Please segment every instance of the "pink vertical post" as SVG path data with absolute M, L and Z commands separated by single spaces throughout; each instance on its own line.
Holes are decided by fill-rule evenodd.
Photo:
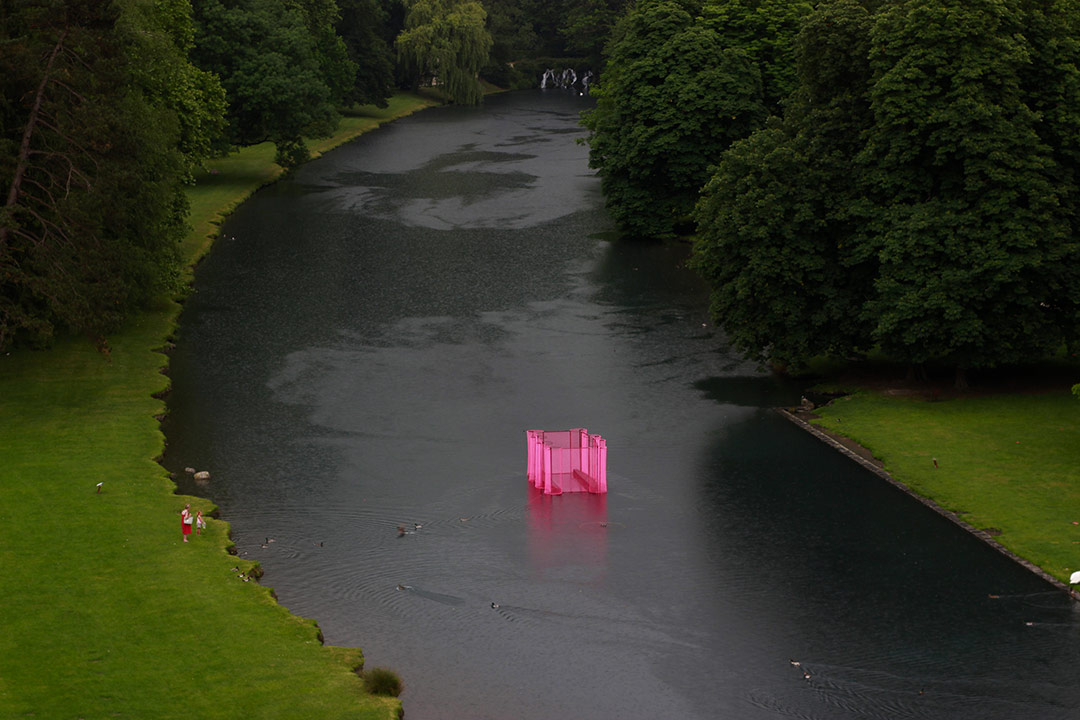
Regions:
M 607 454 L 606 441 L 597 435 L 599 456 L 599 471 L 597 475 L 598 483 L 598 492 L 606 494 L 607 490 L 606 481 L 606 468 Z
M 548 494 L 562 494 L 561 487 L 557 484 L 553 482 L 553 474 L 554 470 L 553 463 L 552 447 L 545 444 L 543 449 L 544 453 L 544 466 L 545 492 Z
M 577 430 L 578 438 L 577 469 L 585 473 L 589 473 L 590 437 L 586 429 L 582 428 Z
M 534 467 L 533 471 L 534 477 L 534 486 L 538 487 L 542 487 L 544 482 L 543 471 L 543 431 L 534 431 Z
M 536 463 L 535 459 L 536 451 L 536 430 L 527 430 L 527 480 L 535 484 L 536 480 Z

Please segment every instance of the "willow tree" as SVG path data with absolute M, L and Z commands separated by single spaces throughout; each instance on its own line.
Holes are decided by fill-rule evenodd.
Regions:
M 481 3 L 474 0 L 409 0 L 404 29 L 395 41 L 398 57 L 416 87 L 422 79 L 433 78 L 440 84 L 453 102 L 468 104 L 479 104 L 483 94 L 478 74 L 487 61 L 492 44 L 491 36 L 486 28 L 486 13 Z

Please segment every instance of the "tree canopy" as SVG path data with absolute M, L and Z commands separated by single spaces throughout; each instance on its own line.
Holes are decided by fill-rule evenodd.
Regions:
M 590 165 L 599 169 L 608 210 L 626 233 L 638 236 L 666 237 L 674 234 L 679 223 L 688 220 L 709 167 L 733 140 L 746 136 L 765 119 L 759 71 L 743 50 L 725 47 L 718 32 L 701 24 L 678 0 L 643 0 L 624 18 L 611 47 L 607 69 L 595 109 L 584 114 L 584 123 L 590 131 Z
M 388 10 L 377 0 L 339 0 L 341 16 L 337 24 L 337 30 L 343 40 L 350 59 L 355 67 L 355 81 L 345 94 L 346 103 L 370 104 L 385 107 L 394 87 L 394 65 L 390 49 L 385 37 L 390 20 Z
M 184 230 L 185 200 L 181 184 L 208 149 L 221 120 L 222 94 L 214 78 L 192 67 L 185 58 L 192 32 L 185 3 L 126 0 L 109 3 L 81 2 L 26 4 L 10 7 L 0 28 L 5 50 L 0 56 L 0 82 L 4 88 L 0 120 L 0 175 L 5 202 L 0 218 L 0 347 L 20 338 L 35 344 L 46 344 L 57 328 L 99 336 L 117 327 L 127 315 L 177 280 L 179 240 Z
M 777 112 L 794 85 L 793 43 L 802 17 L 810 11 L 810 3 L 779 0 L 708 0 L 702 4 L 687 0 L 643 0 L 634 5 L 613 31 L 595 110 L 584 117 L 590 131 L 590 162 L 601 174 L 608 209 L 625 234 L 664 238 L 692 228 L 691 214 L 699 192 L 709 176 L 708 171 L 730 144 L 760 128 L 770 113 Z
M 732 146 L 703 190 L 697 213 L 699 232 L 695 245 L 694 264 L 713 287 L 712 314 L 722 319 L 728 336 L 739 349 L 782 366 L 798 365 L 814 355 L 851 353 L 862 345 L 868 331 L 860 309 L 871 279 L 852 236 L 860 228 L 853 212 L 857 191 L 851 160 L 860 149 L 860 138 L 870 113 L 865 96 L 869 73 L 867 53 L 871 21 L 868 12 L 852 0 L 822 6 L 808 17 L 796 44 L 798 60 L 795 74 L 801 83 L 783 120 L 774 118 L 767 127 Z
M 272 141 L 278 146 L 278 163 L 289 168 L 308 156 L 302 137 L 326 135 L 335 127 L 338 118 L 334 94 L 342 92 L 343 77 L 327 78 L 323 71 L 328 61 L 324 52 L 339 52 L 342 48 L 336 44 L 321 49 L 310 28 L 328 19 L 319 17 L 310 6 L 286 5 L 283 0 L 196 0 L 193 4 L 197 28 L 194 58 L 198 65 L 220 77 L 228 98 L 226 141 L 235 145 Z
M 1080 114 L 1076 12 L 1068 2 L 1037 3 L 1020 0 L 907 0 L 882 6 L 875 14 L 854 0 L 829 0 L 807 19 L 796 47 L 798 87 L 781 120 L 725 153 L 701 200 L 695 262 L 714 287 L 714 311 L 744 352 L 798 365 L 818 354 L 836 354 L 879 347 L 895 358 L 913 363 L 944 360 L 961 370 L 1041 356 L 1076 338 L 1080 323 L 1080 248 L 1077 243 L 1076 124 Z

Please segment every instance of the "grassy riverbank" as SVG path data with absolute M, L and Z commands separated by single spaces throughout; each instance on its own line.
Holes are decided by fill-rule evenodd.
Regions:
M 180 306 L 163 298 L 158 307 L 138 317 L 121 333 L 108 338 L 110 353 L 102 354 L 85 340 L 62 340 L 49 352 L 17 351 L 0 358 L 0 540 L 0 718 L 315 718 L 324 719 L 395 718 L 401 706 L 397 699 L 368 696 L 353 669 L 363 661 L 359 651 L 322 647 L 314 621 L 294 617 L 275 602 L 269 589 L 239 577 L 253 565 L 226 554 L 227 524 L 210 520 L 207 534 L 182 544 L 178 513 L 186 501 L 209 513 L 209 501 L 173 495 L 175 486 L 155 460 L 164 450 L 156 416 L 164 412 L 164 402 L 152 396 L 166 389 L 168 380 L 160 371 L 168 359 L 158 351 L 175 328 Z M 265 143 L 217 161 L 190 194 L 193 228 L 183 248 L 192 264 L 207 250 L 219 220 L 252 192 L 278 176 L 271 145 Z M 433 104 L 428 98 L 402 93 L 385 109 L 364 108 L 346 118 L 335 137 L 312 142 L 312 150 L 320 153 L 386 121 Z
M 1070 573 L 1080 568 L 1080 404 L 1064 383 L 1058 392 L 991 394 L 930 400 L 922 396 L 894 395 L 876 391 L 859 391 L 817 411 L 823 416 L 815 424 L 851 438 L 873 452 L 892 476 L 920 495 L 953 512 L 978 529 L 988 530 L 1001 545 L 1067 583 Z

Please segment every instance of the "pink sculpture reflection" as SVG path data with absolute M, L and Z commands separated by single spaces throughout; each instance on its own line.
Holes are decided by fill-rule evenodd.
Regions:
M 548 495 L 559 495 L 565 492 L 585 492 L 600 494 L 606 493 L 606 442 L 601 436 L 589 433 L 583 428 L 562 431 L 527 430 L 528 456 L 528 481 Z
M 527 486 L 529 518 L 528 532 L 531 567 L 538 578 L 563 582 L 569 577 L 588 584 L 602 583 L 606 575 L 608 535 L 618 523 L 609 523 L 606 505 L 608 495 L 583 493 L 558 497 L 544 494 L 544 489 L 531 486 Z

